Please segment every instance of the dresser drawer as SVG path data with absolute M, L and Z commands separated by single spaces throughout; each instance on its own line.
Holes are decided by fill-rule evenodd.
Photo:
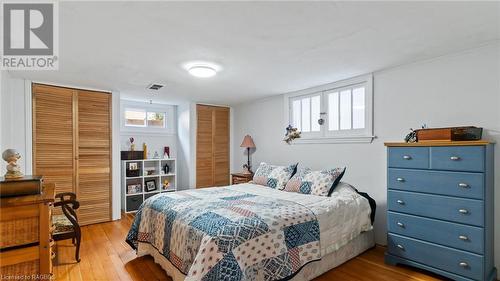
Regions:
M 238 184 L 245 183 L 249 182 L 249 180 L 245 178 L 233 178 L 232 180 L 232 184 Z
M 483 172 L 485 165 L 484 146 L 451 146 L 447 147 L 430 147 L 431 163 L 431 169 L 447 170 L 462 171 Z
M 388 210 L 432 218 L 479 226 L 484 226 L 484 212 L 483 201 L 470 199 L 446 197 L 445 196 L 422 194 L 409 192 L 389 190 L 388 193 Z
M 484 233 L 483 228 L 459 224 L 421 217 L 417 217 L 412 215 L 407 215 L 398 213 L 388 212 L 388 230 L 389 232 L 411 237 L 447 246 L 480 254 L 484 254 Z
M 405 168 L 418 168 L 425 169 L 429 168 L 429 148 L 425 147 L 390 147 L 388 153 L 388 167 Z
M 461 197 L 477 199 L 484 199 L 484 174 L 480 173 L 453 172 L 437 171 L 414 170 L 390 168 L 388 170 L 388 188 L 391 189 L 447 195 Z
M 414 239 L 393 234 L 388 234 L 388 250 L 391 254 L 418 262 L 423 264 L 470 278 L 480 280 L 483 278 L 483 256 L 454 249 Z

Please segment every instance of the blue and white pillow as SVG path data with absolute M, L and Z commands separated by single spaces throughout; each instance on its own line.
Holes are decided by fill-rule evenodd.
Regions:
M 253 179 L 253 183 L 260 185 L 267 186 L 276 189 L 282 190 L 295 172 L 297 164 L 293 164 L 288 166 L 278 166 L 272 165 L 262 162 L 255 173 Z
M 329 169 L 318 171 L 313 171 L 308 168 L 303 168 L 298 171 L 287 183 L 284 190 L 290 192 L 294 192 L 306 194 L 310 194 L 322 196 L 330 196 L 333 191 L 338 183 L 339 183 L 345 172 L 345 167 L 341 168 Z

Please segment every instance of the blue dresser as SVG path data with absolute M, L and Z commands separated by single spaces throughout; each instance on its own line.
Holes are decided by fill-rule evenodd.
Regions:
M 431 144 L 419 143 L 412 144 L 400 143 L 386 143 L 388 150 L 388 161 L 387 180 L 388 190 L 387 199 L 388 247 L 385 260 L 388 264 L 404 264 L 421 268 L 455 280 L 496 280 L 496 270 L 493 263 L 493 193 L 494 189 L 493 144 L 482 141 L 473 142 L 443 142 Z

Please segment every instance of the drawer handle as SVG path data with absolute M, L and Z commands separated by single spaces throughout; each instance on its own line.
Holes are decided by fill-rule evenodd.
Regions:
M 462 214 L 467 214 L 470 212 L 466 209 L 459 209 L 459 212 Z
M 404 251 L 405 251 L 404 245 L 403 247 L 401 244 L 397 244 L 396 246 L 400 249 Z
M 469 267 L 469 264 L 466 262 L 460 262 L 459 265 L 460 267 L 467 268 Z
M 460 235 L 458 238 L 461 240 L 466 241 L 470 240 L 469 239 L 468 237 L 464 235 Z
M 403 223 L 399 222 L 397 222 L 397 225 L 402 228 L 406 227 L 405 226 Z
M 409 155 L 405 155 L 404 154 L 403 159 L 407 160 L 411 160 L 413 158 Z
M 455 161 L 461 160 L 460 159 L 460 157 L 456 156 L 452 156 L 451 155 L 450 160 Z
M 469 188 L 469 185 L 466 183 L 459 183 L 458 186 L 464 188 Z
M 406 203 L 402 200 L 397 200 L 396 202 L 401 205 L 404 205 Z
M 403 182 L 406 180 L 404 178 L 398 177 L 396 180 L 399 182 Z

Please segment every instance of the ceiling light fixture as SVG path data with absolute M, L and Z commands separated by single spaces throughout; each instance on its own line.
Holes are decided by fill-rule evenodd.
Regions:
M 210 62 L 202 61 L 193 61 L 183 64 L 183 68 L 187 70 L 189 74 L 195 77 L 202 78 L 209 78 L 215 76 L 222 68 L 218 65 Z
M 215 76 L 217 73 L 217 72 L 214 68 L 207 66 L 194 66 L 190 68 L 189 67 L 188 71 L 190 74 L 196 77 L 203 78 L 207 78 Z

